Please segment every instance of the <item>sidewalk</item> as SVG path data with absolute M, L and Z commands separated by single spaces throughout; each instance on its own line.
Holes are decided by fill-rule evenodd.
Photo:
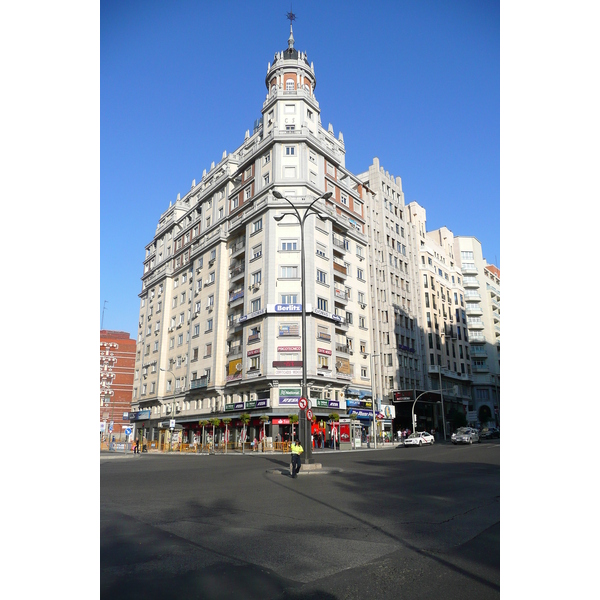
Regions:
M 194 452 L 180 452 L 176 451 L 170 452 L 153 450 L 135 455 L 132 451 L 119 451 L 101 450 L 100 454 L 101 458 L 111 458 L 140 457 L 144 455 L 181 456 L 256 456 L 275 455 L 288 456 L 292 453 L 272 450 L 263 451 L 251 451 L 243 453 L 240 451 L 234 450 L 226 453 L 221 451 L 208 453 Z M 328 448 L 313 448 L 312 452 L 313 456 L 317 455 L 338 453 L 357 452 L 380 450 L 388 450 L 397 448 L 400 444 L 396 443 L 387 443 L 385 444 L 378 444 L 376 448 L 369 448 L 365 445 L 360 448 L 344 450 Z

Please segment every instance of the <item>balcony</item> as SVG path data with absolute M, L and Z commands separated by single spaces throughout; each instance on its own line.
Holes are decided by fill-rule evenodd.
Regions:
M 333 261 L 334 275 L 340 275 L 344 277 L 344 278 L 347 277 L 347 270 L 344 264 L 334 259 Z
M 479 282 L 477 278 L 473 277 L 463 277 L 463 283 L 465 288 L 479 288 Z
M 248 336 L 247 343 L 249 344 L 258 342 L 261 340 L 261 336 L 260 333 L 256 333 Z
M 244 297 L 245 293 L 243 288 L 234 291 L 229 293 L 229 302 L 230 308 L 233 308 L 241 304 L 242 304 Z
M 481 333 L 480 333 L 469 331 L 468 340 L 469 344 L 485 344 L 486 342 L 486 336 Z
M 231 269 L 229 275 L 231 282 L 238 281 L 238 280 L 243 278 L 245 274 L 245 264 L 240 264 L 242 265 L 238 265 Z
M 346 245 L 347 243 L 345 239 L 334 234 L 332 238 L 334 251 L 342 253 L 346 253 L 347 249 Z
M 478 305 L 476 306 L 467 306 L 466 309 L 466 315 L 481 315 L 484 313 L 483 312 L 482 308 Z
M 336 344 L 336 352 L 341 353 L 348 354 L 348 355 L 352 354 L 352 350 L 351 349 L 348 345 Z
M 203 376 L 198 379 L 192 380 L 190 382 L 190 390 L 195 389 L 206 388 L 208 385 L 209 380 L 208 376 Z
M 341 301 L 342 303 L 347 304 L 348 300 L 348 296 L 346 290 L 335 287 L 334 290 L 334 299 L 337 303 L 337 301 Z
M 474 264 L 466 264 L 462 265 L 461 271 L 463 275 L 476 275 L 478 274 L 478 270 Z
M 477 292 L 471 292 L 467 293 L 465 292 L 464 298 L 465 302 L 480 302 L 482 298 L 481 299 L 481 295 Z
M 467 327 L 468 327 L 470 331 L 471 329 L 476 330 L 480 330 L 484 329 L 484 322 L 480 319 L 471 318 L 467 318 Z

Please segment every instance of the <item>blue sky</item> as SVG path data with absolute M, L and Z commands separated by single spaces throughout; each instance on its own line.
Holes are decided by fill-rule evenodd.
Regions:
M 294 0 L 293 4 L 295 45 L 314 63 L 323 126 L 343 132 L 346 148 L 346 167 L 356 174 L 366 170 L 376 155 L 385 169 L 402 180 L 406 203 L 415 200 L 427 209 L 429 231 L 445 225 L 457 235 L 474 235 L 482 244 L 485 259 L 500 267 L 500 2 L 483 0 L 367 2 Z M 196 1 L 104 0 L 100 3 L 100 315 L 104 327 L 136 334 L 144 248 L 152 239 L 159 217 L 180 192 L 182 197 L 209 166 L 239 146 L 259 115 L 266 93 L 264 81 L 268 62 L 288 44 L 290 2 L 284 0 L 200 2 Z

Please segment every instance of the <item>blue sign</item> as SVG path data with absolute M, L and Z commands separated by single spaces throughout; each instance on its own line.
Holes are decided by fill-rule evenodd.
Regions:
M 274 308 L 275 312 L 302 312 L 302 305 L 300 304 L 276 304 Z

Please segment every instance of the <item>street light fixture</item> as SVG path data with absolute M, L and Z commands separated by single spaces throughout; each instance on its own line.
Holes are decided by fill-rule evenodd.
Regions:
M 327 200 L 332 196 L 332 192 L 327 192 L 313 201 L 304 212 L 302 215 L 291 201 L 276 190 L 273 190 L 273 196 L 279 200 L 285 200 L 292 208 L 294 212 L 286 213 L 274 217 L 277 222 L 282 220 L 284 216 L 288 214 L 296 217 L 300 225 L 301 257 L 301 295 L 302 317 L 302 396 L 308 400 L 307 369 L 307 363 L 306 354 L 307 350 L 306 337 L 306 296 L 305 273 L 305 258 L 304 225 L 307 218 L 311 213 L 322 219 L 333 220 L 330 216 L 321 214 L 313 208 L 314 204 L 320 199 Z M 312 454 L 312 446 L 310 432 L 310 428 L 307 423 L 306 414 L 306 409 L 299 409 L 299 433 L 300 441 L 304 449 L 303 461 L 305 465 L 313 463 Z

